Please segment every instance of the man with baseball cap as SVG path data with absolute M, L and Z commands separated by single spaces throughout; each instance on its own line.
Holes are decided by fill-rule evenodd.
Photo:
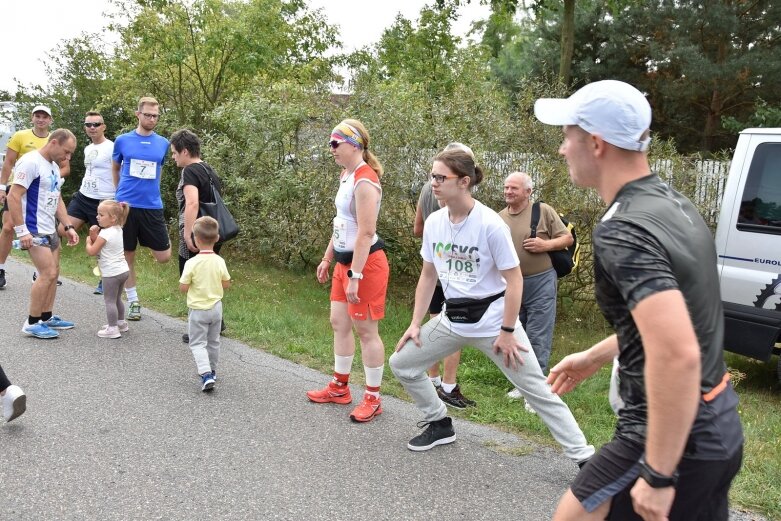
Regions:
M 723 316 L 712 235 L 692 203 L 651 172 L 646 153 L 650 142 L 651 107 L 641 92 L 626 83 L 610 80 L 591 83 L 566 99 L 539 99 L 535 105 L 535 116 L 544 123 L 563 126 L 564 138 L 558 152 L 565 157 L 573 184 L 595 189 L 609 207 L 593 231 L 595 292 L 598 304 L 617 333 L 582 352 L 569 355 L 551 369 L 548 380 L 556 394 L 565 394 L 618 356 L 621 376 L 619 393 L 625 404 L 621 410 L 613 440 L 604 445 L 581 471 L 559 503 L 554 519 L 728 520 L 728 490 L 742 463 L 743 434 L 737 410 L 738 398 L 729 381 L 722 354 Z
M 31 111 L 32 128 L 18 131 L 8 140 L 5 158 L 0 175 L 0 203 L 2 207 L 3 216 L 2 220 L 3 224 L 0 234 L 0 289 L 4 289 L 6 285 L 5 263 L 10 252 L 14 234 L 13 226 L 10 219 L 7 215 L 8 208 L 6 202 L 7 195 L 13 182 L 11 175 L 15 165 L 19 158 L 31 151 L 40 149 L 46 145 L 48 141 L 50 128 L 53 122 L 51 109 L 47 105 L 38 104 Z M 70 171 L 69 160 L 65 159 L 59 163 L 61 177 L 66 177 Z

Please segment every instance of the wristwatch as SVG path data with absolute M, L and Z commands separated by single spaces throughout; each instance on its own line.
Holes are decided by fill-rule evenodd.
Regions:
M 348 269 L 347 274 L 348 278 L 351 279 L 363 279 L 363 274 L 359 272 L 355 272 L 350 269 Z
M 676 470 L 671 477 L 659 473 L 648 465 L 643 455 L 639 462 L 640 468 L 640 477 L 644 479 L 652 488 L 658 488 L 675 487 L 677 484 L 679 474 Z
M 66 225 L 65 225 L 63 229 L 67 232 L 68 230 L 73 229 L 74 229 L 74 226 L 70 224 Z

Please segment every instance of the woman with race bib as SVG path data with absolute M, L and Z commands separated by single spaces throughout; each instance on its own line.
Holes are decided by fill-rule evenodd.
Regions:
M 380 182 L 382 167 L 376 158 L 368 149 L 370 141 L 368 132 L 360 121 L 346 118 L 332 131 L 329 145 L 336 164 L 342 167 L 339 189 L 336 196 L 336 216 L 333 221 L 333 231 L 331 239 L 316 272 L 318 281 L 322 283 L 328 282 L 330 265 L 335 261 L 330 299 L 331 303 L 330 319 L 334 333 L 334 378 L 325 388 L 306 392 L 309 400 L 319 403 L 350 404 L 352 399 L 348 383 L 355 351 L 354 329 L 359 338 L 367 388 L 362 401 L 350 414 L 352 421 L 367 422 L 382 413 L 379 393 L 384 367 L 384 347 L 378 331 L 379 320 L 384 317 L 389 268 L 382 240 L 375 234 L 382 193 Z
M 483 173 L 471 155 L 459 148 L 440 152 L 434 159 L 431 176 L 432 192 L 443 207 L 429 216 L 424 225 L 421 253 L 423 265 L 416 291 L 414 311 L 411 324 L 400 340 L 389 362 L 390 367 L 423 414 L 426 430 L 409 441 L 407 447 L 414 451 L 426 451 L 436 446 L 455 442 L 456 436 L 445 406 L 427 377 L 426 370 L 433 363 L 467 346 L 474 346 L 489 357 L 532 405 L 571 460 L 582 465 L 594 453 L 567 406 L 551 390 L 530 347 L 530 343 L 518 319 L 523 285 L 519 262 L 508 227 L 498 214 L 472 197 L 472 188 L 482 181 Z M 443 312 L 421 326 L 428 313 L 428 307 L 438 279 L 446 298 Z

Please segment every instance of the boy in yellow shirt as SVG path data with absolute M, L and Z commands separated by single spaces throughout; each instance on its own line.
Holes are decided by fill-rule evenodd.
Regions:
M 201 380 L 201 391 L 206 392 L 213 390 L 216 379 L 216 367 L 219 357 L 223 290 L 230 286 L 230 275 L 223 259 L 212 250 L 219 237 L 219 225 L 215 219 L 206 216 L 197 219 L 193 226 L 194 241 L 200 252 L 186 262 L 180 280 L 180 291 L 187 293 L 187 303 L 189 310 L 189 343 Z

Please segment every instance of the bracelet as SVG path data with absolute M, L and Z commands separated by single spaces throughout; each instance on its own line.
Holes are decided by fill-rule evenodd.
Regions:
M 500 327 L 501 331 L 512 333 L 516 330 L 514 329 L 516 328 L 505 326 L 504 325 Z
M 321 262 L 326 262 L 330 264 L 333 261 L 331 260 L 330 260 L 324 257 L 325 258 L 322 258 Z
M 74 226 L 70 224 L 66 225 L 65 225 L 63 229 L 67 232 L 68 231 L 71 229 L 74 229 Z

